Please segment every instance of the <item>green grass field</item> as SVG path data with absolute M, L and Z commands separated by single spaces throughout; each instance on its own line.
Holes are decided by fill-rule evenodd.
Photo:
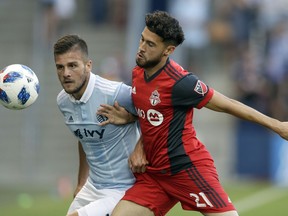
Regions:
M 254 182 L 246 183 L 240 183 L 230 184 L 225 186 L 225 188 L 233 202 L 237 208 L 241 216 L 283 216 L 288 214 L 288 187 L 284 188 L 274 187 L 267 183 Z M 54 193 L 43 191 L 31 192 L 23 190 L 21 191 L 13 191 L 5 189 L 6 190 L 0 188 L 0 208 L 1 215 L 10 216 L 64 216 L 71 200 L 71 198 L 60 198 Z M 200 213 L 194 212 L 183 211 L 180 205 L 176 205 L 166 216 L 176 216 L 201 215 Z

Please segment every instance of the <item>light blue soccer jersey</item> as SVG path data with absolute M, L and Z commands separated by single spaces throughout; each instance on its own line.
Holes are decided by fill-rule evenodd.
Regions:
M 101 103 L 113 105 L 116 100 L 119 104 L 124 107 L 130 112 L 136 114 L 132 101 L 131 94 L 131 87 L 121 82 L 111 81 L 91 73 L 87 88 L 80 100 L 76 100 L 70 95 L 63 90 L 59 94 L 57 98 L 57 103 L 65 119 L 65 123 L 82 144 L 90 169 L 89 176 L 92 183 L 97 189 L 112 188 L 123 190 L 129 188 L 135 181 L 134 177 L 128 165 L 128 157 L 133 150 L 139 137 L 139 132 L 135 122 L 130 124 L 117 126 L 112 124 L 104 126 L 98 126 L 99 122 L 103 121 L 106 118 L 95 114 Z

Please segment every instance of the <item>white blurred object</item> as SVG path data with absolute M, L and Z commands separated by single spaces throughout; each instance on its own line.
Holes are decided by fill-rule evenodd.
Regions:
M 76 0 L 55 0 L 55 9 L 57 16 L 61 19 L 70 19 L 74 14 L 76 10 Z
M 179 20 L 185 34 L 185 42 L 183 45 L 193 48 L 201 48 L 209 43 L 209 36 L 207 28 L 207 23 L 209 20 L 209 0 L 170 0 L 170 10 L 172 15 Z

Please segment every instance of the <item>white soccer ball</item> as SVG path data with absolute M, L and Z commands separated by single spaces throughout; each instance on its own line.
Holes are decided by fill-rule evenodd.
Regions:
M 0 71 L 0 103 L 5 107 L 9 109 L 18 110 L 26 108 L 31 105 L 35 102 L 38 96 L 40 87 L 38 78 L 34 72 L 28 67 L 24 65 L 20 64 L 13 64 L 6 67 Z

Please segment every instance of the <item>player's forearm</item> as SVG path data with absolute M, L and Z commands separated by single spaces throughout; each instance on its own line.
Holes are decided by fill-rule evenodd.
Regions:
M 74 193 L 73 197 L 75 197 L 77 194 L 82 188 L 86 182 L 89 174 L 89 168 L 87 162 L 80 161 L 82 160 L 80 159 L 79 169 L 78 172 L 77 185 L 75 190 Z
M 78 186 L 80 186 L 82 187 L 85 183 L 89 174 L 89 167 L 86 159 L 86 155 L 84 151 L 81 143 L 79 142 L 78 141 L 79 158 L 79 162 L 78 179 Z
M 255 109 L 248 106 L 238 101 L 232 100 L 232 103 L 234 103 L 236 108 L 231 109 L 227 111 L 228 113 L 244 120 L 250 121 L 261 125 L 277 133 L 279 133 L 279 127 L 280 121 L 276 119 L 270 117 L 260 112 Z
M 209 102 L 206 106 L 208 108 L 215 111 L 220 112 L 224 112 L 232 115 L 241 119 L 253 122 L 261 125 L 267 128 L 272 130 L 277 133 L 280 133 L 281 122 L 266 115 L 260 112 L 255 109 L 244 104 L 236 100 L 227 97 L 218 92 L 215 91 L 213 96 Z
M 89 170 L 88 165 L 83 165 L 83 164 L 79 166 L 78 175 L 78 181 L 77 185 L 79 186 L 83 186 L 86 182 L 89 174 Z

